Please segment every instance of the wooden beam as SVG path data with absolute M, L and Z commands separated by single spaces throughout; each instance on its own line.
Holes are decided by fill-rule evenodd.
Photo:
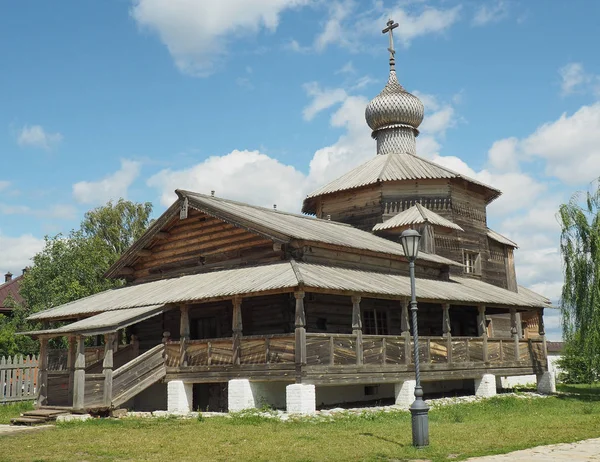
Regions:
M 180 213 L 180 220 L 183 220 L 188 218 L 189 200 L 186 196 L 181 204 Z
M 297 367 L 299 366 L 306 365 L 306 321 L 304 303 L 305 291 L 298 291 L 293 293 L 296 299 L 295 310 L 295 362 Z
M 538 312 L 538 333 L 542 340 L 543 346 L 543 354 L 547 365 L 547 342 L 545 332 L 544 320 L 543 318 L 544 308 L 541 308 Z
M 43 337 L 39 339 L 40 345 L 40 351 L 38 359 L 38 383 L 39 393 L 37 403 L 39 407 L 47 404 L 48 396 L 48 338 Z
M 240 365 L 241 361 L 241 340 L 243 328 L 241 307 L 242 303 L 242 297 L 236 297 L 232 300 L 233 310 L 232 321 L 233 343 L 233 357 L 232 361 L 234 365 Z
M 352 304 L 353 308 L 352 315 L 352 325 L 353 333 L 356 337 L 356 365 L 363 365 L 363 351 L 362 324 L 361 311 L 360 307 L 361 297 L 356 295 L 351 297 Z
M 113 392 L 113 369 L 114 365 L 113 358 L 113 354 L 116 336 L 115 333 L 109 333 L 104 336 L 105 346 L 103 364 L 104 385 L 103 388 L 103 401 L 104 405 L 110 408 L 112 404 Z
M 165 231 L 158 231 L 154 236 L 155 238 L 160 240 L 163 239 L 167 239 L 170 235 L 171 234 Z
M 152 251 L 148 249 L 141 249 L 136 252 L 139 257 L 148 257 L 152 255 Z
M 510 311 L 511 333 L 511 336 L 514 343 L 515 356 L 514 359 L 515 361 L 519 361 L 520 357 L 519 350 L 519 338 L 517 318 L 517 313 L 515 308 L 511 308 Z
M 121 275 L 131 275 L 135 273 L 135 269 L 133 267 L 127 266 L 125 266 L 119 270 L 118 274 Z
M 73 393 L 73 408 L 77 410 L 84 410 L 85 388 L 85 338 L 82 336 L 77 336 L 77 344 L 75 360 L 74 382 Z
M 179 364 L 183 366 L 187 366 L 187 344 L 190 338 L 189 305 L 181 305 L 180 310 L 180 360 Z
M 405 364 L 410 364 L 411 360 L 411 349 L 410 332 L 409 309 L 409 303 L 408 299 L 401 299 L 401 328 L 402 332 L 401 334 L 404 338 L 404 354 Z
M 450 363 L 452 362 L 452 342 L 451 329 L 450 308 L 450 304 L 446 303 L 442 305 L 443 311 L 443 324 L 442 328 L 443 332 L 443 336 L 447 338 L 447 362 Z
M 479 305 L 478 308 L 479 313 L 478 318 L 478 332 L 480 337 L 481 335 L 483 342 L 482 346 L 483 354 L 483 363 L 488 362 L 488 344 L 487 339 L 488 341 L 487 327 L 485 309 L 485 305 Z
M 69 402 L 72 406 L 74 373 L 76 353 L 76 340 L 75 336 L 68 336 L 68 347 L 67 368 L 69 372 L 68 397 Z

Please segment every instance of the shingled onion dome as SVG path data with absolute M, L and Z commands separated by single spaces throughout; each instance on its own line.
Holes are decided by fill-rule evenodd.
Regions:
M 388 81 L 381 93 L 371 100 L 366 108 L 365 117 L 368 125 L 373 130 L 372 137 L 377 140 L 377 154 L 388 154 L 396 152 L 416 154 L 415 138 L 419 133 L 418 128 L 424 118 L 424 107 L 420 99 L 405 90 L 398 81 L 395 69 L 394 49 L 390 47 L 390 72 Z

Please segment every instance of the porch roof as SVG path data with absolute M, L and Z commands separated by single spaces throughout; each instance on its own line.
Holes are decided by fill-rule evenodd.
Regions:
M 58 328 L 24 332 L 22 334 L 34 336 L 48 335 L 49 336 L 57 336 L 72 333 L 89 336 L 103 334 L 110 332 L 114 332 L 130 325 L 146 320 L 163 312 L 166 306 L 159 304 L 119 310 L 107 311 L 101 313 L 90 317 Z
M 55 320 L 96 314 L 101 312 L 151 306 L 160 306 L 168 304 L 201 302 L 246 295 L 255 295 L 277 292 L 290 292 L 294 290 L 319 290 L 334 293 L 354 293 L 372 297 L 381 296 L 392 298 L 410 297 L 410 281 L 407 276 L 296 262 L 292 260 L 268 265 L 204 273 L 156 281 L 109 290 L 57 307 L 34 314 L 28 318 L 34 320 Z M 416 285 L 417 297 L 421 299 L 459 304 L 479 304 L 533 308 L 552 307 L 548 299 L 525 288 L 519 288 L 519 292 L 513 292 L 474 279 L 451 276 L 449 281 L 418 279 Z

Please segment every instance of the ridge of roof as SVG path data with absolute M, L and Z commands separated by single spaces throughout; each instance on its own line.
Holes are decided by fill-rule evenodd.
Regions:
M 496 241 L 497 242 L 514 247 L 514 248 L 518 248 L 518 245 L 513 241 L 499 233 L 489 228 L 487 228 L 487 236 L 491 239 Z

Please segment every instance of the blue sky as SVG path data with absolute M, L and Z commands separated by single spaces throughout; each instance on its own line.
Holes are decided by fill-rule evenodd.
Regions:
M 489 225 L 518 242 L 517 269 L 520 282 L 556 299 L 560 293 L 561 273 L 555 208 L 576 190 L 585 189 L 600 173 L 600 62 L 597 58 L 599 3 L 590 1 L 447 1 L 194 0 L 64 0 L 59 3 L 25 0 L 0 3 L 0 271 L 18 272 L 41 246 L 43 236 L 76 228 L 86 210 L 120 196 L 139 201 L 152 201 L 158 215 L 173 198 L 176 186 L 269 206 L 298 212 L 304 194 L 376 154 L 364 117 L 364 105 L 381 90 L 387 78 L 387 38 L 380 33 L 390 15 L 401 25 L 396 29 L 397 67 L 401 83 L 424 100 L 427 112 L 417 147 L 419 154 L 502 189 L 505 194 L 489 208 Z M 553 336 L 558 335 L 558 317 L 550 315 L 547 320 Z

